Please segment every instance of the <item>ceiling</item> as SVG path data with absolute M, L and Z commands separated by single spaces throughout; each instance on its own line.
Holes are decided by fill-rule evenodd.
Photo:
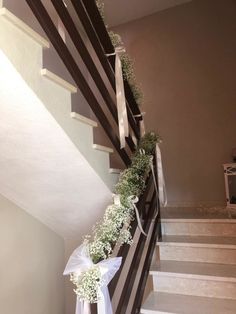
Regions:
M 186 3 L 192 0 L 127 0 L 104 0 L 105 8 L 105 13 L 106 21 L 109 26 L 115 26 L 135 20 L 155 13 L 172 7 Z

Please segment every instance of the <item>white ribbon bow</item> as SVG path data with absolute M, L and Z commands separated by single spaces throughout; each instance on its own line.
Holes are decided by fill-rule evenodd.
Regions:
M 146 132 L 145 127 L 144 120 L 143 118 L 145 114 L 146 114 L 146 112 L 142 112 L 139 114 L 133 116 L 136 117 L 141 117 L 142 119 L 139 120 L 140 134 L 142 138 L 144 136 Z
M 143 235 L 147 236 L 147 235 L 144 231 L 142 227 L 141 221 L 140 218 L 139 212 L 137 208 L 136 204 L 139 200 L 138 197 L 133 195 L 134 196 L 129 196 L 129 200 L 131 203 L 135 211 L 136 216 L 137 220 L 138 226 L 140 230 Z
M 120 143 L 120 148 L 124 148 L 125 146 L 125 137 L 129 137 L 129 129 L 127 111 L 126 105 L 126 101 L 124 87 L 124 83 L 122 69 L 122 65 L 120 57 L 121 54 L 125 52 L 125 51 L 124 47 L 116 47 L 114 53 L 108 54 L 106 55 L 109 56 L 116 55 L 115 64 L 115 70 L 116 92 L 117 108 L 118 114 L 119 131 Z
M 63 275 L 68 275 L 72 273 L 75 273 L 79 275 L 83 272 L 88 270 L 95 266 L 99 267 L 101 274 L 101 278 L 102 286 L 100 287 L 98 292 L 100 296 L 100 299 L 97 304 L 98 314 L 112 314 L 113 312 L 109 294 L 107 286 L 116 273 L 120 267 L 122 259 L 122 257 L 109 258 L 100 262 L 96 264 L 93 263 L 89 255 L 87 245 L 83 244 L 76 249 L 74 251 L 70 257 L 65 269 Z M 88 303 L 80 300 L 77 298 L 76 310 L 76 314 L 85 314 L 90 313 L 90 308 Z
M 147 235 L 144 231 L 142 227 L 142 226 L 139 213 L 137 208 L 136 204 L 139 200 L 137 196 L 131 195 L 133 196 L 129 196 L 128 199 L 132 206 L 135 212 L 137 220 L 138 226 L 142 234 L 143 233 L 146 237 Z M 120 195 L 118 194 L 113 194 L 114 204 L 120 206 L 121 206 L 120 197 Z

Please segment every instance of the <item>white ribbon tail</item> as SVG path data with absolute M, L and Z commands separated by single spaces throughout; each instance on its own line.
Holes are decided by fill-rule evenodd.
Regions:
M 112 314 L 113 312 L 111 303 L 109 293 L 107 286 L 102 286 L 100 290 L 100 299 L 97 304 L 97 306 L 98 314 Z
M 115 70 L 116 92 L 116 96 L 117 104 L 118 118 L 119 130 L 120 144 L 120 148 L 124 148 L 125 146 L 125 137 L 129 137 L 129 128 L 127 112 L 126 101 L 124 87 L 124 82 L 122 69 L 122 65 L 120 57 L 121 52 L 122 54 L 126 50 L 122 47 L 116 47 L 114 53 L 108 54 L 106 55 L 109 56 L 116 55 L 115 64 Z
M 157 185 L 155 173 L 153 163 L 151 163 L 151 170 L 153 178 L 155 191 L 156 191 L 156 212 L 154 218 L 155 220 L 157 216 L 159 211 L 159 206 L 158 202 L 159 194 Z
M 158 143 L 156 146 L 156 158 L 157 166 L 158 178 L 158 182 L 159 194 L 160 204 L 165 207 L 167 204 L 167 198 L 165 182 L 163 171 L 162 162 L 161 153 Z
M 121 61 L 119 53 L 122 52 L 121 48 L 117 47 L 116 50 L 115 72 L 116 86 L 116 96 L 117 104 L 118 116 L 119 128 L 120 144 L 120 148 L 124 148 L 125 146 L 125 137 L 128 137 L 129 135 L 128 119 L 127 114 L 126 101 L 124 89 L 124 84 Z
M 76 309 L 75 314 L 91 314 L 91 310 L 90 305 L 88 302 L 80 301 L 78 297 L 77 298 L 76 305 Z
M 134 202 L 133 201 L 133 206 L 135 210 L 137 220 L 138 226 L 142 234 L 146 236 L 147 238 L 147 235 L 144 231 L 142 227 L 142 226 L 138 210 Z
M 102 276 L 102 281 L 103 285 L 100 289 L 99 291 L 100 295 L 100 299 L 97 304 L 98 312 L 98 314 L 111 314 L 113 313 L 112 306 L 110 298 L 108 289 L 108 285 L 119 269 L 122 261 L 122 257 L 118 257 L 114 258 L 110 258 L 106 260 L 100 262 L 99 265 Z

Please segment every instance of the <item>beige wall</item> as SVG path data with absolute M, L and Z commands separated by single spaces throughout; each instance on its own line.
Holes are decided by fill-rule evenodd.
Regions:
M 0 295 L 0 314 L 64 314 L 64 279 L 62 275 L 64 264 L 64 240 L 58 236 L 38 221 L 0 195 Z
M 163 155 L 169 202 L 170 205 L 194 205 L 203 204 L 212 205 L 225 203 L 222 163 L 231 162 L 231 149 L 236 146 L 236 89 L 235 84 L 236 62 L 236 2 L 232 0 L 194 0 L 190 3 L 176 7 L 116 28 L 115 30 L 121 34 L 126 47 L 135 60 L 137 80 L 141 82 L 145 97 L 145 103 L 142 109 L 147 112 L 146 119 L 146 129 L 159 131 L 165 142 L 161 145 Z

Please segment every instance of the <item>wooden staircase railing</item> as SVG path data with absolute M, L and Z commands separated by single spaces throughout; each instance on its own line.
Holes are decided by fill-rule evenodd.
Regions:
M 114 101 L 115 89 L 114 57 L 107 58 L 106 54 L 113 53 L 114 49 L 103 21 L 98 10 L 94 0 L 66 0 L 73 12 L 73 17 L 63 0 L 50 0 L 71 39 L 72 42 L 96 86 L 96 88 L 102 97 L 103 103 L 99 101 L 95 91 L 91 88 L 69 46 L 62 39 L 47 9 L 41 0 L 25 0 L 29 6 L 57 52 L 90 107 L 103 127 L 106 133 L 125 165 L 129 167 L 131 155 L 134 151 L 136 146 L 133 139 L 130 135 L 126 140 L 129 149 L 121 149 L 118 135 L 118 115 L 116 105 Z M 146 188 L 137 205 L 140 215 L 143 220 L 143 225 L 144 231 L 150 235 L 150 231 L 153 230 L 150 237 L 150 241 L 144 235 L 140 234 L 133 256 L 129 262 L 127 274 L 123 285 L 123 289 L 117 303 L 116 313 L 121 314 L 125 313 L 129 304 L 131 293 L 134 295 L 134 300 L 130 310 L 132 314 L 139 313 L 148 273 L 157 237 L 161 237 L 160 220 L 160 216 L 158 196 L 154 188 L 153 176 L 151 174 L 146 181 Z M 132 130 L 138 142 L 140 138 L 139 120 L 143 118 L 135 117 L 140 114 L 140 110 L 136 103 L 130 87 L 127 81 L 125 81 L 125 91 L 129 125 Z M 118 255 L 123 257 L 122 262 L 122 266 L 110 284 L 109 289 L 111 297 L 116 297 L 116 288 L 121 278 L 122 273 L 127 267 L 128 257 L 130 250 L 130 245 L 123 245 L 119 250 Z M 78 25 L 82 25 L 90 44 L 96 56 L 96 61 L 92 56 L 87 44 L 81 35 Z M 131 224 L 131 234 L 134 235 L 138 228 L 136 219 Z M 101 67 L 106 75 L 106 80 L 111 84 L 109 89 L 105 83 L 103 74 L 99 73 Z M 92 306 L 92 312 L 96 314 L 96 306 Z M 134 286 L 137 286 L 136 292 L 132 291 Z M 143 257 L 145 246 L 147 254 Z M 139 264 L 142 256 L 143 264 Z M 104 108 L 103 102 L 106 104 L 106 111 Z M 111 115 L 114 122 L 110 121 Z M 154 214 L 158 209 L 158 215 Z

